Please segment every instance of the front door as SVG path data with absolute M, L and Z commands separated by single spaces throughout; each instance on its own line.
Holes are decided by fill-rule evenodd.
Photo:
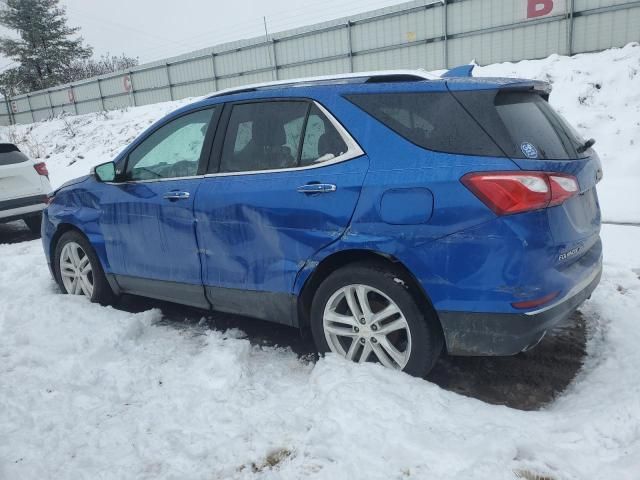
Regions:
M 208 308 L 202 287 L 201 266 L 195 232 L 194 201 L 202 179 L 198 172 L 201 160 L 208 157 L 209 149 L 205 147 L 209 138 L 214 109 L 209 108 L 184 115 L 170 121 L 150 134 L 129 153 L 121 182 L 105 186 L 101 201 L 102 214 L 100 224 L 104 234 L 106 251 L 111 271 L 124 291 Z
M 222 121 L 226 129 L 224 140 L 216 139 L 214 158 L 219 160 L 215 173 L 204 179 L 196 197 L 195 209 L 198 241 L 203 252 L 203 281 L 214 309 L 238 313 L 285 323 L 292 323 L 294 303 L 292 291 L 296 275 L 305 263 L 315 252 L 340 237 L 346 228 L 355 208 L 369 163 L 368 159 L 339 123 L 333 120 L 321 106 L 309 101 L 264 101 L 226 105 Z

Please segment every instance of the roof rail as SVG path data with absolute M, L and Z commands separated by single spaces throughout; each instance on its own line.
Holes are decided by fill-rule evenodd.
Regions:
M 333 83 L 346 83 L 359 80 L 363 83 L 374 83 L 408 81 L 437 80 L 439 77 L 421 69 L 414 70 L 397 70 L 361 72 L 311 77 L 283 80 L 252 84 L 245 85 L 224 89 L 214 93 L 206 98 L 213 98 L 226 95 L 249 92 L 264 89 L 287 86 L 292 87 L 299 87 L 322 84 Z

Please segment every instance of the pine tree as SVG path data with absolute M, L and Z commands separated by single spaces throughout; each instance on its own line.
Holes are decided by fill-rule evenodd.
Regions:
M 2 89 L 13 94 L 43 89 L 62 83 L 68 77 L 66 73 L 74 62 L 89 58 L 92 53 L 91 47 L 83 45 L 83 38 L 75 36 L 80 29 L 68 26 L 64 7 L 59 6 L 59 0 L 6 0 L 4 9 L 0 11 L 0 24 L 18 33 L 19 39 L 0 37 L 0 52 L 15 61 L 18 66 L 0 75 L 0 83 L 5 83 Z

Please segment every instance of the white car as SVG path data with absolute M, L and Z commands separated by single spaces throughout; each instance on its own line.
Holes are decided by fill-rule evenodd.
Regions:
M 3 142 L 0 146 L 0 223 L 22 219 L 34 234 L 40 234 L 41 227 L 42 211 L 47 206 L 47 196 L 52 191 L 48 176 L 48 171 L 45 162 L 36 162 L 25 155 L 15 145 Z

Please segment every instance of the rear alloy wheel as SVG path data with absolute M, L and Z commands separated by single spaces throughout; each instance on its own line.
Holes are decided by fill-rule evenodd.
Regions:
M 371 359 L 377 361 L 387 367 L 400 370 L 405 367 L 411 354 L 412 342 L 409 326 L 402 312 L 395 302 L 382 292 L 368 285 L 356 284 L 342 287 L 332 295 L 325 307 L 323 318 L 323 326 L 325 337 L 331 351 L 336 353 L 350 360 L 362 363 Z
M 424 376 L 431 370 L 442 349 L 442 334 L 435 315 L 420 308 L 408 286 L 410 283 L 395 266 L 381 263 L 365 262 L 346 266 L 334 272 L 323 281 L 313 299 L 311 310 L 311 329 L 319 353 L 332 352 L 357 363 L 376 362 L 390 369 L 400 370 L 415 376 Z
M 105 305 L 113 303 L 115 297 L 107 280 L 98 257 L 88 240 L 80 233 L 76 231 L 68 231 L 62 235 L 56 244 L 53 261 L 57 281 L 64 293 L 74 295 L 84 295 L 94 302 Z

